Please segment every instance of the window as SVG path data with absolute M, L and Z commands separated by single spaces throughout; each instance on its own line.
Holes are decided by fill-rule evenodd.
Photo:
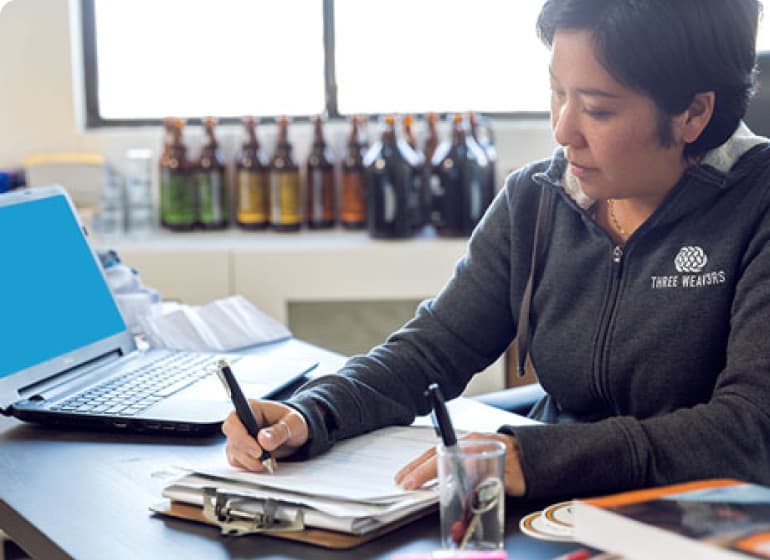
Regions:
M 86 88 L 87 126 L 158 123 L 165 116 L 238 118 L 246 114 L 304 116 L 326 112 L 331 117 L 354 114 L 446 112 L 471 110 L 495 114 L 543 115 L 548 109 L 547 51 L 536 38 L 535 23 L 542 0 L 390 0 L 378 3 L 372 0 L 81 0 Z M 770 51 L 770 26 L 764 19 L 759 30 L 758 49 Z
M 540 1 L 480 0 L 435 0 L 374 2 L 370 0 L 288 0 L 281 2 L 245 0 L 82 0 L 83 37 L 86 85 L 86 112 L 89 126 L 156 123 L 166 116 L 200 117 L 209 114 L 228 119 L 248 114 L 304 116 L 325 112 L 331 117 L 356 113 L 481 111 L 487 113 L 546 112 L 548 99 L 547 52 L 535 36 L 535 21 Z
M 136 119 L 157 121 L 168 115 L 237 117 L 247 114 L 273 115 L 278 114 L 298 115 L 318 113 L 324 110 L 323 6 L 319 0 L 292 0 L 284 2 L 256 2 L 248 0 L 123 0 L 88 0 L 83 3 L 85 45 L 93 50 L 94 60 L 87 68 L 87 92 L 96 93 L 89 99 L 88 116 L 95 123 L 126 122 Z

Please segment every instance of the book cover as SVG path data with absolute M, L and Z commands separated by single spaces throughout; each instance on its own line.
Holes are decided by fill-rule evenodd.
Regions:
M 677 558 L 696 558 L 704 560 L 731 560 L 753 558 L 770 558 L 770 488 L 735 480 L 719 479 L 699 481 L 576 501 L 574 505 L 576 539 L 584 544 L 623 555 L 634 560 Z

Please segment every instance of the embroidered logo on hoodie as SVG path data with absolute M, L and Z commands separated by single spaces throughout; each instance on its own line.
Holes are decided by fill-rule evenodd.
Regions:
M 683 246 L 678 252 L 674 259 L 674 268 L 680 274 L 676 275 L 651 276 L 651 289 L 680 288 L 697 288 L 720 285 L 726 282 L 726 274 L 723 270 L 707 272 L 703 272 L 709 261 L 708 256 L 702 248 L 697 246 Z

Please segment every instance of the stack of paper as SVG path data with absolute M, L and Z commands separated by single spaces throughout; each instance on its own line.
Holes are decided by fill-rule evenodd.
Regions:
M 210 466 L 201 466 L 164 489 L 164 496 L 176 501 L 198 505 L 203 505 L 203 487 L 215 487 L 220 490 L 254 498 L 253 509 L 258 512 L 261 505 L 259 501 L 270 497 L 282 504 L 277 516 L 283 520 L 293 519 L 297 508 L 304 508 L 305 525 L 354 534 L 363 534 L 437 503 L 438 495 L 435 489 L 406 491 L 396 485 L 393 478 L 397 469 L 421 454 L 436 443 L 436 435 L 432 429 L 419 427 L 390 427 L 339 443 L 330 451 L 308 462 L 281 462 L 274 475 L 241 471 L 223 466 L 224 461 Z
M 206 350 L 215 352 L 236 350 L 262 343 L 289 338 L 291 334 L 287 327 L 264 313 L 243 297 L 238 295 L 216 300 L 204 306 L 190 306 L 172 302 L 164 302 L 152 305 L 146 313 L 138 318 L 139 327 L 152 347 L 199 351 Z
M 418 418 L 412 426 L 385 428 L 337 443 L 329 452 L 304 462 L 280 462 L 274 474 L 261 474 L 234 469 L 227 466 L 223 450 L 209 465 L 198 465 L 187 474 L 164 489 L 164 496 L 174 501 L 199 506 L 203 505 L 203 488 L 208 487 L 250 498 L 254 501 L 238 504 L 249 514 L 259 513 L 266 497 L 277 500 L 282 504 L 276 516 L 284 522 L 295 518 L 297 508 L 302 508 L 306 526 L 362 535 L 429 508 L 438 501 L 437 486 L 433 484 L 417 491 L 405 491 L 394 483 L 395 472 L 439 442 L 428 416 Z M 458 398 L 447 404 L 459 435 L 469 431 L 494 432 L 503 424 L 524 425 L 538 423 L 521 416 L 494 408 L 471 399 Z

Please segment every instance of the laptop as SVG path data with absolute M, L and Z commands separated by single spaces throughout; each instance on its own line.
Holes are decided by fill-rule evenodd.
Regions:
M 86 429 L 189 434 L 216 433 L 233 406 L 216 374 L 216 362 L 227 358 L 247 397 L 268 399 L 316 367 L 313 361 L 283 360 L 260 355 L 178 351 L 165 349 L 139 349 L 125 323 L 70 198 L 61 186 L 31 188 L 0 195 L 0 412 L 24 421 Z

